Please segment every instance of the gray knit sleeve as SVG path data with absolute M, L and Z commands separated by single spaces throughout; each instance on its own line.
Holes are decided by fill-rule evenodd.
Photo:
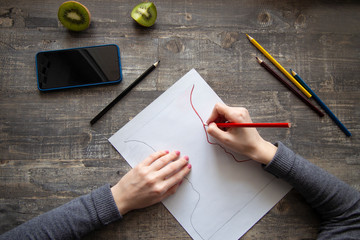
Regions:
M 110 189 L 110 185 L 105 185 L 88 194 L 75 199 L 57 208 L 32 219 L 0 236 L 0 239 L 79 239 L 94 230 L 122 218 L 117 208 Z
M 277 142 L 278 149 L 273 159 L 264 169 L 278 177 L 283 179 L 292 185 L 321 216 L 322 222 L 318 238 L 321 239 L 360 239 L 360 193 L 345 183 L 341 181 L 334 176 L 322 169 L 318 167 L 296 154 L 280 142 Z

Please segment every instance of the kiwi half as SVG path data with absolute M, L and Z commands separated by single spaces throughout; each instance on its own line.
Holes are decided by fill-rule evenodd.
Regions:
M 155 6 L 154 3 L 150 2 L 143 2 L 145 3 L 141 3 L 134 7 L 131 13 L 131 17 L 139 24 L 143 26 L 148 27 L 152 26 L 155 22 L 157 17 L 157 11 Z
M 90 24 L 91 18 L 91 16 L 89 10 L 82 4 L 78 2 L 74 1 L 67 1 L 62 4 L 59 8 L 58 13 L 58 18 L 61 23 L 67 28 L 72 31 L 82 31 L 88 28 Z

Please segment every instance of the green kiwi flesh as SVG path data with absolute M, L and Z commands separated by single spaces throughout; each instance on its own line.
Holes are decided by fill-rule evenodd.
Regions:
M 134 7 L 131 13 L 131 17 L 139 24 L 143 26 L 148 27 L 152 26 L 155 22 L 157 17 L 157 11 L 155 5 L 151 2 L 143 2 L 145 3 L 141 3 Z
M 58 13 L 58 18 L 61 23 L 67 28 L 72 31 L 82 31 L 88 28 L 90 24 L 91 18 L 90 12 L 89 11 L 85 6 L 78 2 L 74 1 L 67 1 L 62 4 L 59 8 Z

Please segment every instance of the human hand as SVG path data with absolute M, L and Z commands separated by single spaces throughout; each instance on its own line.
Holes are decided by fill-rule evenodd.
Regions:
M 149 206 L 159 202 L 176 192 L 184 177 L 190 172 L 191 166 L 188 162 L 189 158 L 186 156 L 180 157 L 180 151 L 175 151 L 171 153 L 167 151 L 160 151 L 152 154 L 127 173 L 116 185 L 111 188 L 112 193 L 117 206 L 121 214 L 123 215 L 129 211 Z
M 276 152 L 277 147 L 263 139 L 255 128 L 244 128 L 236 127 L 224 129 L 219 129 L 215 123 L 224 122 L 228 121 L 228 122 L 251 123 L 252 121 L 246 108 L 240 108 L 230 107 L 221 103 L 217 103 L 214 108 L 207 122 L 208 126 L 207 133 L 231 149 L 239 153 L 243 154 L 256 161 L 265 164 L 269 163 L 273 158 Z

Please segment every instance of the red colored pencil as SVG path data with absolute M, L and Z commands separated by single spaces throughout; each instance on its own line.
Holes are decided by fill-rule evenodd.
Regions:
M 219 127 L 225 128 L 234 127 L 252 127 L 273 128 L 289 128 L 291 127 L 291 123 L 217 123 L 215 124 Z

